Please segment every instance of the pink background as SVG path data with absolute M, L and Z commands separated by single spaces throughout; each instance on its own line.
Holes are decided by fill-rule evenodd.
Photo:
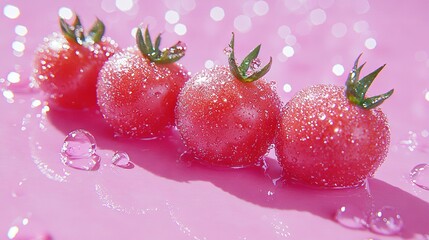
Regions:
M 0 106 L 0 239 L 11 239 L 10 230 L 15 225 L 19 231 L 13 239 L 123 239 L 419 239 L 429 239 L 429 192 L 413 185 L 409 177 L 410 170 L 417 164 L 429 162 L 429 125 L 429 34 L 427 26 L 429 5 L 428 1 L 342 1 L 336 0 L 218 1 L 174 0 L 152 1 L 126 1 L 105 0 L 83 1 L 6 1 L 0 3 L 0 83 L 1 91 Z M 107 25 L 106 35 L 115 39 L 122 48 L 133 45 L 132 29 L 142 24 L 149 24 L 153 34 L 163 32 L 162 46 L 168 46 L 179 40 L 186 42 L 189 52 L 180 62 L 193 73 L 213 64 L 227 64 L 223 50 L 229 42 L 232 32 L 236 33 L 237 58 L 241 58 L 257 44 L 262 43 L 261 58 L 264 64 L 272 55 L 273 65 L 266 78 L 277 82 L 277 90 L 284 103 L 305 86 L 321 83 L 343 84 L 355 58 L 363 52 L 362 60 L 368 62 L 363 72 L 368 73 L 383 64 L 387 65 L 369 91 L 370 96 L 395 88 L 395 94 L 381 106 L 390 120 L 392 140 L 388 157 L 373 179 L 368 180 L 369 192 L 364 189 L 346 190 L 321 190 L 272 181 L 280 174 L 274 159 L 268 160 L 268 171 L 258 167 L 238 170 L 214 169 L 178 160 L 183 150 L 179 137 L 173 133 L 168 138 L 148 141 L 116 139 L 97 114 L 89 112 L 48 111 L 39 90 L 28 88 L 33 53 L 45 35 L 58 30 L 58 14 L 69 17 L 68 10 L 77 11 L 84 25 L 90 26 L 97 16 Z M 391 206 L 397 209 L 404 222 L 403 231 L 397 236 L 382 236 L 367 230 L 348 229 L 335 222 L 333 215 L 343 205 L 367 209 Z M 96 138 L 101 164 L 98 170 L 89 172 L 66 167 L 60 161 L 59 153 L 66 134 L 78 128 L 89 130 Z M 116 150 L 126 151 L 135 165 L 131 170 L 111 166 L 110 158 Z M 224 16 L 217 15 L 215 6 L 223 9 Z

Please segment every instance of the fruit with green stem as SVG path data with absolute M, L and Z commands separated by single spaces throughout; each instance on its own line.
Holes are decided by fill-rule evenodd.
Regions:
M 98 18 L 86 35 L 79 17 L 76 16 L 73 24 L 69 25 L 64 19 L 60 18 L 60 27 L 63 33 L 54 33 L 46 37 L 43 42 L 36 50 L 32 77 L 41 90 L 46 93 L 48 102 L 54 106 L 64 108 L 73 108 L 78 109 L 96 107 L 96 85 L 98 74 L 104 63 L 110 57 L 118 50 L 117 44 L 109 38 L 103 36 L 105 31 L 105 26 Z
M 258 46 L 246 56 L 240 65 L 236 64 L 234 48 L 234 33 L 230 43 L 229 66 L 216 66 L 211 69 L 206 69 L 193 76 L 185 85 L 180 94 L 176 110 L 176 120 L 178 130 L 186 146 L 188 152 L 201 162 L 211 165 L 231 167 L 243 167 L 256 164 L 267 152 L 272 143 L 277 129 L 281 103 L 273 85 L 262 78 L 269 70 L 271 66 L 271 58 L 269 63 L 260 69 L 252 69 L 252 62 L 257 61 L 260 45 Z
M 327 85 L 315 85 L 300 91 L 283 107 L 279 131 L 275 142 L 276 154 L 283 168 L 284 178 L 311 185 L 336 188 L 356 186 L 363 184 L 364 180 L 372 175 L 385 159 L 388 151 L 390 140 L 390 131 L 386 116 L 378 106 L 393 94 L 393 89 L 383 94 L 367 98 L 366 93 L 371 84 L 382 69 L 384 65 L 361 79 L 359 79 L 363 65 L 358 66 L 359 56 L 356 60 L 346 82 L 346 87 Z
M 136 34 L 136 46 L 121 50 L 105 63 L 99 75 L 97 90 L 98 104 L 105 120 L 112 127 L 116 134 L 137 138 L 146 138 L 160 135 L 167 128 L 174 125 L 174 111 L 180 90 L 189 78 L 189 74 L 184 67 L 176 62 L 185 55 L 186 47 L 181 41 L 169 48 L 160 49 L 161 35 L 157 36 L 153 43 L 148 28 L 146 28 L 144 36 L 140 28 Z

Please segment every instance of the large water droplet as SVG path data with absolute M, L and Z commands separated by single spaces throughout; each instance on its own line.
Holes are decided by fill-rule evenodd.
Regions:
M 87 131 L 82 129 L 78 129 L 73 131 L 68 134 L 64 141 L 62 148 L 62 154 L 75 158 L 88 157 L 95 154 L 96 148 L 96 144 L 95 139 L 93 135 Z
M 282 169 L 278 164 L 273 158 L 265 157 L 260 160 L 262 161 L 257 162 L 256 166 L 260 166 L 263 170 L 264 171 L 264 175 L 269 178 L 272 182 L 275 187 L 279 181 L 280 183 L 282 179 Z
M 62 162 L 66 165 L 77 169 L 86 170 L 95 170 L 95 167 L 99 165 L 100 157 L 96 153 L 96 144 L 95 139 L 93 135 L 87 131 L 82 129 L 78 129 L 73 131 L 68 134 L 64 141 L 61 151 L 61 158 Z
M 351 206 L 343 206 L 337 210 L 337 212 L 335 216 L 335 220 L 342 225 L 349 228 L 356 229 L 365 229 L 367 226 L 367 220 L 366 222 L 367 217 L 365 213 L 361 210 L 355 206 L 349 205 Z
M 411 180 L 415 185 L 423 189 L 428 190 L 429 190 L 429 165 L 427 164 L 419 164 L 412 169 L 410 174 Z
M 121 151 L 116 151 L 112 158 L 112 164 L 119 167 L 126 168 L 132 168 L 133 166 L 133 164 L 131 163 L 129 155 L 125 152 Z
M 403 221 L 401 217 L 395 208 L 387 206 L 385 206 L 378 211 L 371 215 L 369 222 L 369 226 L 370 228 L 373 232 L 385 235 L 393 235 L 399 233 L 402 229 L 403 225 Z

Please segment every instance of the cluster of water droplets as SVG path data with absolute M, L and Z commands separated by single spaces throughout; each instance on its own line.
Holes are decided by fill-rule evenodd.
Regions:
M 410 152 L 416 152 L 416 151 L 425 153 L 429 153 L 429 145 L 427 139 L 429 136 L 429 131 L 424 130 L 419 134 L 412 131 L 408 131 L 408 138 L 404 140 L 400 141 L 400 145 L 405 148 Z M 429 163 L 420 163 L 411 169 L 410 174 L 410 179 L 412 184 L 425 190 L 429 190 Z
M 411 152 L 416 152 L 414 151 L 425 153 L 429 153 L 429 131 L 425 129 L 418 133 L 413 131 L 409 131 L 408 134 L 408 138 L 401 141 L 400 142 L 400 146 L 401 146 L 407 149 Z
M 335 220 L 342 225 L 348 228 L 355 229 L 369 229 L 373 232 L 383 235 L 395 235 L 401 232 L 404 223 L 400 215 L 397 210 L 393 207 L 385 206 L 376 211 L 372 212 L 367 212 L 353 205 L 349 205 L 345 206 L 341 206 L 337 211 L 335 216 Z
M 183 42 L 179 41 L 178 43 L 173 46 L 169 48 L 168 47 L 168 51 L 167 50 L 163 50 L 168 52 L 168 57 L 170 59 L 178 59 L 184 56 L 187 48 L 186 44 Z
M 384 235 L 394 235 L 399 233 L 402 229 L 403 225 L 403 221 L 400 215 L 396 209 L 389 206 L 385 206 L 380 209 L 371 215 L 369 219 L 369 227 L 373 232 L 378 233 Z
M 387 236 L 400 234 L 404 224 L 403 220 L 397 209 L 391 206 L 387 206 L 385 205 L 380 208 L 376 207 L 367 182 L 364 188 L 355 189 L 357 192 L 353 194 L 357 202 L 351 203 L 349 202 L 341 206 L 336 212 L 334 218 L 337 222 L 343 226 L 351 229 L 366 230 L 366 229 L 378 234 Z M 363 192 L 358 191 L 363 190 Z
M 61 159 L 62 163 L 70 167 L 77 169 L 89 171 L 97 170 L 99 166 L 101 157 L 96 153 L 97 145 L 94 136 L 89 132 L 83 129 L 78 129 L 69 133 L 66 137 L 63 143 L 61 150 Z M 116 151 L 111 159 L 111 163 L 116 166 L 123 168 L 131 168 L 134 166 L 130 160 L 130 158 L 126 152 L 120 151 Z

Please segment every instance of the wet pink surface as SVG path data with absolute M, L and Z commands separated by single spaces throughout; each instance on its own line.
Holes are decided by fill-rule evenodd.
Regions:
M 0 99 L 0 239 L 370 239 L 429 239 L 429 192 L 412 184 L 409 175 L 414 166 L 429 162 L 429 64 L 428 1 L 403 2 L 311 0 L 259 1 L 132 1 L 132 5 L 122 5 L 130 1 L 101 0 L 89 1 L 39 1 L 35 3 L 5 0 L 0 5 L 0 84 L 2 92 Z M 40 91 L 28 88 L 33 52 L 45 35 L 58 30 L 58 14 L 68 14 L 68 9 L 77 11 L 85 25 L 90 25 L 98 16 L 107 26 L 107 34 L 124 47 L 134 44 L 132 29 L 140 24 L 149 24 L 153 32 L 163 32 L 163 47 L 182 39 L 188 46 L 188 54 L 180 61 L 193 73 L 215 64 L 227 64 L 223 49 L 228 43 L 233 30 L 236 34 L 237 57 L 241 58 L 257 44 L 262 43 L 261 59 L 264 63 L 272 55 L 273 67 L 266 77 L 277 82 L 277 90 L 284 103 L 305 86 L 321 83 L 342 84 L 358 53 L 363 53 L 362 60 L 368 62 L 363 72 L 368 73 L 383 64 L 387 64 L 368 94 L 378 94 L 394 88 L 396 93 L 381 106 L 390 120 L 392 139 L 389 153 L 385 162 L 368 183 L 368 189 L 330 190 L 312 189 L 275 180 L 281 174 L 272 152 L 267 160 L 268 170 L 258 167 L 237 170 L 212 168 L 178 159 L 184 150 L 178 135 L 173 131 L 167 138 L 146 141 L 115 138 L 100 116 L 90 111 L 65 111 L 46 108 Z M 341 206 L 356 206 L 366 213 L 389 205 L 396 209 L 404 222 L 403 230 L 396 236 L 381 236 L 366 229 L 356 230 L 343 227 L 334 220 L 334 215 Z M 69 132 L 81 128 L 93 133 L 98 145 L 97 152 L 101 158 L 100 166 L 94 171 L 83 171 L 64 166 L 60 160 L 60 151 L 64 138 Z M 115 151 L 126 151 L 134 164 L 134 168 L 119 168 L 109 162 Z M 174 11 L 173 18 L 164 17 L 169 10 Z

